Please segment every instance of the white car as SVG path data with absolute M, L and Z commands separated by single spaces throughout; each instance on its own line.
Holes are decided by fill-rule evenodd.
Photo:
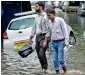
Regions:
M 33 15 L 28 15 L 16 18 L 11 20 L 7 28 L 6 32 L 4 32 L 4 40 L 3 45 L 5 49 L 10 48 L 14 48 L 14 44 L 16 44 L 13 42 L 17 41 L 29 39 L 30 35 L 31 35 L 31 31 L 32 27 L 34 24 L 36 14 L 31 14 Z M 70 45 L 71 44 L 75 44 L 76 40 L 72 29 L 68 24 L 68 31 L 71 41 Z M 33 39 L 33 44 L 35 47 L 35 36 Z
M 14 48 L 14 44 L 16 44 L 13 42 L 17 41 L 29 39 L 30 35 L 31 35 L 31 31 L 32 27 L 34 24 L 34 22 L 36 14 L 32 14 L 34 15 L 28 15 L 16 18 L 11 20 L 7 28 L 6 32 L 4 32 L 3 37 L 4 40 L 3 45 L 4 48 Z M 35 44 L 34 37 L 33 40 L 34 41 L 33 44 Z
M 77 14 L 80 15 L 85 15 L 85 3 L 81 3 L 77 11 Z

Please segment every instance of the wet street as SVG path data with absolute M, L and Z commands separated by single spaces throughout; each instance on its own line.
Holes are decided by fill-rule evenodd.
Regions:
M 83 36 L 85 29 L 85 16 L 79 16 L 75 13 L 73 12 L 69 13 L 63 12 L 59 9 L 56 9 L 56 12 L 58 16 L 63 17 L 67 24 L 68 24 L 73 28 L 75 36 L 77 41 L 75 45 L 69 48 L 65 53 L 66 60 L 68 68 L 68 73 L 65 75 L 85 75 L 85 38 L 84 40 Z M 52 61 L 51 50 L 48 50 L 46 54 L 47 55 L 48 63 L 48 74 L 42 74 L 41 71 L 40 63 L 39 62 L 35 51 L 30 55 L 26 58 L 21 58 L 18 54 L 14 49 L 4 49 L 4 50 L 1 55 L 1 75 L 57 75 L 54 70 Z M 60 75 L 64 75 L 62 70 L 60 70 L 61 74 L 57 74 Z

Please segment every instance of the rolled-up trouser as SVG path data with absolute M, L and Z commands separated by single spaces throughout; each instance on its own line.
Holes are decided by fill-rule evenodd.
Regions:
M 46 54 L 47 45 L 46 48 L 43 48 L 43 42 L 45 38 L 45 35 L 44 37 L 45 34 L 39 34 L 37 35 L 36 36 L 36 50 L 38 57 L 39 60 L 41 65 L 42 69 L 47 69 L 48 65 L 46 56 L 45 52 Z
M 64 52 L 65 42 L 63 41 L 59 42 L 52 42 L 52 54 L 54 66 L 55 70 L 59 70 L 60 68 L 60 64 L 62 67 L 66 66 L 65 60 L 64 57 Z

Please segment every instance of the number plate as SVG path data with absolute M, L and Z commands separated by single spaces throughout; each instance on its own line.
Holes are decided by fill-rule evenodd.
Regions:
M 24 45 L 28 44 L 28 42 L 19 42 L 21 43 L 16 43 L 15 45 L 17 53 Z

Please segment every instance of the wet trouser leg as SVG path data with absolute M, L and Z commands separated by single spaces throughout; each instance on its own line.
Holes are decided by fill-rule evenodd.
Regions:
M 37 36 L 36 37 L 36 50 L 38 57 L 39 60 L 41 65 L 42 69 L 47 69 L 48 66 L 47 62 L 46 53 L 45 55 L 46 51 L 47 48 L 42 48 L 44 47 L 39 44 L 42 44 L 43 40 L 42 38 L 39 42 L 38 39 L 41 37 Z
M 47 69 L 47 59 L 45 54 L 46 50 L 41 47 L 40 48 L 37 46 L 36 50 L 38 57 L 39 60 L 41 65 L 42 69 Z
M 65 42 L 63 41 L 61 42 L 52 42 L 52 53 L 54 66 L 55 70 L 59 70 L 60 65 L 60 63 L 62 67 L 66 66 L 66 64 L 64 58 L 64 52 Z

